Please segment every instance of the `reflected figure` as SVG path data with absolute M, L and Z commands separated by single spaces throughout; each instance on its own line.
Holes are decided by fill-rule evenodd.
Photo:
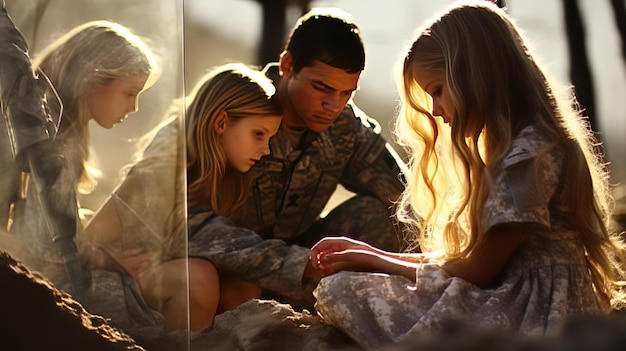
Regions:
M 72 172 L 77 176 L 80 191 L 89 191 L 94 186 L 88 163 L 89 149 L 89 137 L 88 122 L 92 119 L 103 128 L 110 129 L 127 118 L 129 114 L 137 110 L 139 94 L 153 84 L 158 76 L 158 68 L 153 53 L 144 40 L 122 25 L 107 21 L 92 21 L 76 27 L 47 47 L 33 59 L 33 65 L 43 71 L 50 79 L 63 105 L 63 113 L 58 137 L 59 145 L 64 145 L 65 153 L 70 160 Z
M 1 224 L 15 238 L 25 243 L 17 256 L 32 269 L 42 273 L 60 288 L 69 291 L 67 272 L 62 269 L 65 252 L 56 246 L 57 236 L 73 238 L 74 234 L 82 226 L 78 220 L 76 196 L 65 196 L 78 192 L 89 192 L 94 184 L 91 170 L 88 164 L 89 148 L 89 134 L 88 123 L 92 118 L 103 128 L 111 128 L 137 109 L 137 101 L 139 94 L 152 84 L 158 75 L 155 58 L 151 50 L 142 39 L 123 26 L 109 21 L 93 21 L 74 28 L 42 51 L 33 61 L 33 67 L 48 78 L 53 87 L 46 90 L 46 97 L 52 114 L 61 116 L 56 135 L 45 152 L 37 156 L 40 163 L 45 165 L 55 163 L 58 167 L 47 167 L 58 170 L 56 174 L 47 174 L 46 182 L 35 188 L 31 174 L 16 169 L 5 176 L 15 179 L 16 186 L 6 195 L 10 200 L 6 216 L 7 220 Z M 54 215 L 66 218 L 62 233 L 49 234 L 47 224 L 42 218 L 38 191 L 48 191 L 59 196 L 54 201 L 63 202 Z
M 226 218 L 239 209 L 247 189 L 242 176 L 269 151 L 269 139 L 278 130 L 282 115 L 280 104 L 274 97 L 275 90 L 271 82 L 262 73 L 243 64 L 228 64 L 215 68 L 202 77 L 193 90 L 182 102 L 173 103 L 174 110 L 164 123 L 146 137 L 147 145 L 138 161 L 131 167 L 124 179 L 86 227 L 83 238 L 95 251 L 92 262 L 94 268 L 118 272 L 127 286 L 108 287 L 112 295 L 125 291 L 124 301 L 136 301 L 138 291 L 146 316 L 153 316 L 156 311 L 162 316 L 165 330 L 202 329 L 211 324 L 215 314 L 230 305 L 260 296 L 260 291 L 250 284 L 243 295 L 234 297 L 219 290 L 226 284 L 209 260 L 193 257 L 187 259 L 186 207 L 190 213 L 202 212 L 201 220 L 222 223 L 228 228 L 234 225 Z M 186 183 L 183 177 L 182 155 L 186 155 Z M 184 153 L 178 148 L 184 135 L 186 148 Z M 185 120 L 185 133 L 181 132 L 180 121 Z M 188 201 L 184 200 L 185 182 L 187 186 Z M 239 281 L 239 287 L 247 288 L 245 283 Z M 183 112 L 178 106 L 184 103 Z

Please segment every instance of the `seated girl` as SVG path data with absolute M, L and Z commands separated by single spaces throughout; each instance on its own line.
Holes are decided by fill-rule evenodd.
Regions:
M 558 86 L 545 74 L 513 20 L 501 9 L 487 1 L 457 2 L 424 26 L 404 57 L 401 85 L 402 104 L 396 130 L 410 157 L 411 171 L 400 208 L 400 218 L 416 225 L 423 254 L 392 254 L 350 239 L 332 238 L 321 240 L 312 250 L 311 261 L 325 276 L 316 289 L 317 309 L 324 320 L 344 331 L 366 349 L 379 349 L 385 345 L 438 332 L 447 322 L 466 322 L 467 328 L 537 335 L 549 335 L 558 332 L 565 322 L 576 317 L 603 314 L 624 304 L 623 269 L 617 262 L 623 262 L 624 244 L 609 226 L 610 200 L 606 171 L 594 149 L 593 133 L 568 98 L 561 97 Z

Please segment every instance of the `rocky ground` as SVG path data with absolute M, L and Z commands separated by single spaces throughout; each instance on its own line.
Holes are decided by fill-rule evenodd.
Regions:
M 189 351 L 213 350 L 220 351 L 240 350 L 255 351 L 278 350 L 300 350 L 307 351 L 338 350 L 360 350 L 353 341 L 337 330 L 321 322 L 319 318 L 306 311 L 302 313 L 296 312 L 288 305 L 280 304 L 275 301 L 252 300 L 234 310 L 217 316 L 212 327 L 200 332 L 192 334 L 189 340 Z M 181 345 L 180 338 L 188 338 L 186 333 L 171 334 L 161 339 L 144 342 L 143 344 L 149 351 L 169 351 L 177 345 Z
M 76 301 L 68 295 L 60 292 L 45 279 L 30 272 L 6 252 L 0 251 L 0 281 L 2 285 L 0 292 L 1 311 L 0 316 L 0 350 L 43 350 L 82 351 L 87 350 L 100 351 L 145 350 L 126 334 L 110 326 L 104 318 L 89 313 Z
M 272 301 L 260 301 L 256 300 L 246 303 L 234 311 L 228 312 L 217 317 L 214 326 L 200 333 L 195 334 L 190 338 L 189 351 L 216 350 L 220 351 L 241 350 L 254 351 L 277 350 L 330 351 L 359 351 L 364 350 L 340 332 L 324 324 L 316 317 L 306 313 L 302 314 L 295 312 L 287 305 L 282 305 Z M 581 351 L 622 351 L 626 342 L 626 318 L 621 313 L 605 317 L 589 318 L 571 321 L 559 336 L 536 338 L 497 333 L 483 333 L 469 332 L 470 328 L 452 324 L 446 327 L 438 334 L 427 338 L 411 339 L 401 344 L 388 347 L 380 351 L 407 351 L 411 350 L 430 351 Z M 180 345 L 180 338 L 185 338 L 186 334 L 171 335 L 144 345 L 148 350 L 157 351 L 173 350 L 172 345 Z
M 232 311 L 217 316 L 214 325 L 206 330 L 189 335 L 185 332 L 173 333 L 159 339 L 145 340 L 134 340 L 122 332 L 110 326 L 105 319 L 90 314 L 68 295 L 60 293 L 44 279 L 30 273 L 7 254 L 0 254 L 0 274 L 4 287 L 0 296 L 3 312 L 0 321 L 2 339 L 0 350 L 56 350 L 71 351 L 76 350 L 117 351 L 121 350 L 176 351 L 219 351 L 242 350 L 250 351 L 283 350 L 322 351 L 330 350 L 347 351 L 364 350 L 339 331 L 322 323 L 319 318 L 305 311 L 301 313 L 293 311 L 290 306 L 272 301 L 253 300 Z M 405 351 L 412 350 L 435 351 L 451 350 L 466 351 L 576 351 L 580 350 L 611 351 L 623 350 L 626 340 L 626 319 L 624 314 L 617 313 L 612 316 L 571 321 L 561 335 L 548 338 L 532 338 L 493 333 L 474 334 L 462 325 L 449 325 L 438 334 L 431 337 L 409 340 L 402 344 L 392 346 L 381 351 Z
M 232 311 L 217 316 L 214 325 L 206 330 L 189 335 L 185 332 L 173 333 L 159 339 L 145 340 L 134 339 L 112 327 L 101 317 L 89 314 L 81 305 L 69 296 L 58 291 L 44 279 L 32 274 L 8 255 L 3 253 L 0 257 L 0 275 L 4 288 L 0 294 L 3 312 L 0 321 L 1 335 L 0 350 L 56 350 L 71 351 L 75 350 L 118 351 L 124 350 L 173 351 L 218 351 L 241 350 L 252 351 L 283 350 L 322 351 L 330 350 L 356 351 L 363 350 L 345 335 L 333 328 L 322 323 L 318 317 L 306 312 L 301 313 L 293 311 L 290 306 L 272 301 L 253 300 Z M 408 340 L 402 344 L 392 346 L 383 351 L 404 351 L 413 350 L 436 351 L 450 350 L 469 351 L 520 351 L 524 350 L 551 351 L 574 351 L 583 350 L 606 351 L 622 350 L 626 344 L 626 319 L 622 313 L 618 313 L 612 316 L 572 321 L 560 336 L 539 339 L 492 333 L 473 334 L 461 325 L 450 325 L 439 334 L 425 339 Z

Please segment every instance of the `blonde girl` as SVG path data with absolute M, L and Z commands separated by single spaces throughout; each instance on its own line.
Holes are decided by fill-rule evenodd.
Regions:
M 186 213 L 196 220 L 228 221 L 227 217 L 233 215 L 247 189 L 241 179 L 254 163 L 269 152 L 269 138 L 276 133 L 281 121 L 282 111 L 279 103 L 274 97 L 275 90 L 270 80 L 257 70 L 240 63 L 234 63 L 216 67 L 201 78 L 194 89 L 184 100 L 184 133 L 180 133 L 179 120 L 175 115 L 158 128 L 139 162 L 132 167 L 123 182 L 90 222 L 85 231 L 86 238 L 113 258 L 125 271 L 136 279 L 147 304 L 165 317 L 166 330 L 202 329 L 211 324 L 215 314 L 260 294 L 255 286 L 239 281 L 221 279 L 211 261 L 203 258 L 199 252 L 216 249 L 204 247 L 191 237 L 187 251 Z M 184 165 L 180 161 L 185 154 L 186 182 L 179 179 L 181 171 L 174 175 L 175 168 Z M 185 153 L 178 151 L 175 146 L 179 135 L 185 135 Z M 151 263 L 146 267 L 141 257 L 150 256 Z M 185 183 L 187 187 L 187 206 L 182 195 Z
M 61 37 L 37 54 L 33 61 L 33 66 L 42 70 L 52 83 L 62 103 L 62 114 L 58 137 L 68 145 L 64 150 L 75 168 L 81 188 L 87 192 L 93 186 L 88 164 L 89 150 L 89 135 L 88 122 L 92 119 L 104 128 L 109 129 L 125 120 L 129 113 L 136 112 L 138 96 L 157 79 L 158 75 L 156 60 L 146 41 L 130 31 L 127 27 L 113 22 L 101 20 L 84 23 L 76 27 Z
M 90 139 L 88 125 L 89 120 L 93 119 L 104 128 L 111 128 L 126 118 L 128 114 L 136 111 L 138 95 L 158 78 L 158 68 L 152 51 L 142 39 L 120 24 L 107 21 L 91 21 L 76 27 L 42 50 L 33 60 L 33 66 L 36 71 L 46 74 L 39 79 L 49 79 L 54 88 L 47 91 L 47 99 L 52 115 L 60 117 L 57 134 L 50 155 L 57 153 L 63 156 L 71 175 L 65 178 L 71 180 L 68 189 L 89 193 L 94 187 L 93 174 L 95 170 L 88 165 Z M 28 175 L 24 174 L 15 189 L 11 202 L 11 212 L 8 223 L 2 223 L 9 230 L 25 231 L 29 229 L 19 229 L 22 225 L 24 206 L 30 182 Z
M 52 116 L 60 116 L 57 133 L 45 155 L 40 155 L 40 162 L 62 162 L 58 175 L 48 174 L 50 182 L 43 191 L 55 191 L 60 195 L 55 201 L 67 201 L 67 205 L 59 206 L 68 218 L 78 218 L 76 211 L 77 199 L 72 198 L 76 191 L 88 193 L 92 190 L 94 184 L 88 163 L 90 141 L 88 123 L 92 119 L 105 128 L 111 128 L 137 109 L 137 98 L 158 76 L 158 68 L 153 53 L 144 40 L 122 25 L 107 21 L 91 21 L 76 27 L 39 52 L 33 60 L 33 67 L 40 75 L 41 80 L 48 79 L 53 86 L 45 92 Z M 42 269 L 56 284 L 61 284 L 52 272 L 48 272 L 49 263 L 58 263 L 62 261 L 52 240 L 33 185 L 28 173 L 6 174 L 16 179 L 15 187 L 11 190 L 8 221 L 1 224 L 8 230 L 18 233 L 31 252 L 32 258 L 24 257 L 24 262 L 29 263 L 32 269 Z M 81 223 L 66 223 L 72 233 Z
M 504 11 L 487 1 L 462 1 L 455 3 L 420 29 L 404 58 L 401 85 L 402 103 L 396 130 L 410 157 L 411 170 L 400 206 L 399 218 L 415 225 L 424 254 L 391 254 L 356 241 L 345 239 L 324 239 L 313 248 L 311 258 L 314 265 L 326 275 L 316 290 L 318 311 L 326 321 L 345 331 L 365 347 L 374 349 L 409 338 L 435 332 L 449 321 L 470 321 L 473 328 L 541 335 L 555 333 L 570 318 L 606 313 L 623 305 L 622 276 L 623 244 L 609 226 L 611 207 L 606 170 L 594 148 L 593 133 L 570 100 L 546 74 L 531 51 L 521 31 Z M 356 273 L 347 271 L 382 272 L 387 274 Z

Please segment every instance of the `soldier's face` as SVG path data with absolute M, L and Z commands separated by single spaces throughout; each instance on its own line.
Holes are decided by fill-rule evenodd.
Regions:
M 307 128 L 316 132 L 323 132 L 335 121 L 357 88 L 360 73 L 348 73 L 343 70 L 318 61 L 312 66 L 302 68 L 299 73 L 295 73 L 289 61 L 286 65 L 281 61 L 281 69 L 283 73 L 284 94 L 282 101 L 285 114 L 284 123 L 288 126 L 298 128 Z

